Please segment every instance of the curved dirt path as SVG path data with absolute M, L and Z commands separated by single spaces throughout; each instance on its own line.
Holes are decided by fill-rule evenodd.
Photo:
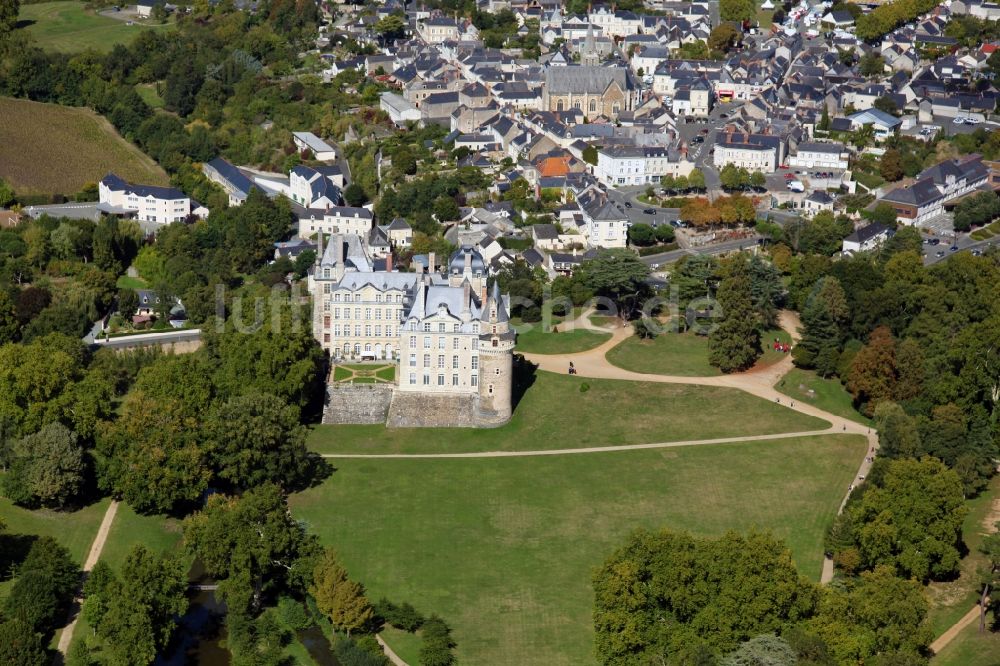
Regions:
M 102 552 L 118 509 L 119 502 L 113 499 L 108 507 L 83 565 L 82 569 L 85 573 L 91 571 L 98 561 Z M 70 618 L 68 623 L 64 628 L 58 641 L 57 650 L 65 656 L 71 644 L 79 613 L 79 609 L 83 599 L 79 596 L 74 600 L 73 609 L 70 613 Z
M 980 608 L 978 602 L 973 608 L 940 636 L 931 643 L 930 648 L 932 653 L 937 654 L 955 639 L 960 633 L 964 629 L 980 618 Z

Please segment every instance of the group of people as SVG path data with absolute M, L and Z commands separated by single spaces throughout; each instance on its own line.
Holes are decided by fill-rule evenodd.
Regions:
M 783 353 L 788 353 L 791 349 L 791 344 L 781 342 L 778 338 L 774 338 L 773 347 L 772 347 L 774 351 L 779 351 Z
M 576 375 L 577 373 L 576 369 L 572 361 L 569 364 L 569 369 L 568 371 L 570 375 Z

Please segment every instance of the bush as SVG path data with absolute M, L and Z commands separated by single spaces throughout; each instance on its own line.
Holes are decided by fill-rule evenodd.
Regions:
M 590 387 L 588 383 L 584 382 L 584 383 L 580 384 L 579 391 L 582 393 L 589 391 Z
M 313 625 L 313 621 L 301 602 L 288 596 L 282 596 L 279 600 L 276 609 L 277 615 L 280 622 L 287 628 L 293 631 L 297 631 L 306 629 Z
M 333 654 L 342 666 L 386 666 L 389 662 L 387 658 L 377 656 L 364 649 L 351 639 L 341 638 L 334 643 L 333 648 Z
M 424 622 L 424 617 L 408 602 L 398 605 L 394 604 L 386 599 L 382 597 L 375 606 L 376 615 L 381 618 L 384 622 L 389 624 L 398 629 L 412 633 L 421 627 Z

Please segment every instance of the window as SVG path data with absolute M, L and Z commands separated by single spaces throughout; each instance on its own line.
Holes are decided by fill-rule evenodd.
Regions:
M 356 319 L 360 319 L 361 317 L 361 309 L 359 308 L 354 308 L 354 318 Z
M 430 322 L 425 322 L 423 326 L 424 333 L 425 332 L 430 332 L 431 330 L 431 326 Z
M 428 374 L 424 374 L 423 377 L 423 382 L 422 382 L 425 386 L 430 384 L 430 379 Z
M 340 302 L 341 300 L 341 294 L 339 293 L 335 293 L 334 296 L 334 301 L 336 302 Z M 325 285 L 325 287 L 328 287 L 330 285 Z
M 445 332 L 446 328 L 446 324 L 442 322 L 438 324 L 438 332 L 441 333 Z
M 323 293 L 330 293 L 330 286 L 332 286 L 328 284 L 324 284 L 323 287 Z M 335 297 L 335 300 L 339 300 L 339 298 Z
M 494 386 L 493 384 L 489 384 L 488 387 L 488 393 L 489 395 L 493 395 L 494 391 Z
M 424 336 L 423 339 L 423 348 L 428 350 L 431 346 L 431 338 L 428 336 Z
M 444 368 L 445 366 L 445 356 L 443 355 L 438 355 L 437 360 L 438 368 Z
M 381 326 L 377 325 L 374 328 L 374 334 L 376 337 L 381 336 Z
M 460 348 L 460 340 L 458 337 L 454 337 L 456 338 L 453 338 L 453 349 L 457 349 L 456 350 Z
M 438 337 L 438 349 L 442 349 L 442 350 L 446 348 L 446 338 L 442 337 Z
M 457 333 L 458 332 L 460 331 L 460 324 L 455 323 L 453 327 L 453 331 Z
M 594 113 L 597 109 L 596 100 L 592 99 L 589 103 L 589 112 Z
M 370 308 L 365 308 L 365 319 L 369 321 L 372 317 L 372 309 Z
M 423 366 L 425 367 L 429 367 L 430 365 L 430 355 L 428 354 L 424 354 L 423 357 Z
M 495 369 L 495 373 L 498 377 L 501 373 L 501 370 L 499 367 Z
M 324 328 L 329 328 L 331 323 L 331 318 L 328 314 L 323 317 L 323 324 Z
M 370 325 L 365 325 L 364 329 L 365 331 L 365 336 L 369 338 L 372 334 L 372 326 Z
M 338 307 L 336 308 L 334 308 L 334 318 L 340 318 L 340 308 Z
M 472 375 L 471 378 L 471 386 L 476 387 L 478 386 L 478 376 L 476 375 Z
M 471 369 L 474 370 L 478 370 L 479 365 L 477 356 L 473 356 L 471 360 Z
M 411 335 L 409 339 L 409 343 L 411 347 L 416 347 L 416 336 Z
M 372 346 L 370 343 L 365 345 L 365 352 L 367 353 L 371 353 L 372 351 Z M 498 374 L 499 374 L 499 369 L 497 370 Z
M 355 325 L 354 330 L 354 335 L 360 338 L 361 334 L 361 325 Z
M 411 385 L 415 385 L 416 383 L 416 375 L 413 373 L 409 373 L 409 384 Z
M 452 377 L 452 386 L 458 386 L 459 384 L 459 377 L 457 374 L 453 374 Z
M 492 342 L 492 347 L 498 347 L 498 340 L 495 338 L 493 338 L 491 342 Z
M 330 341 L 330 337 L 331 337 L 329 333 L 324 333 L 323 339 L 324 343 L 329 343 Z
M 409 366 L 412 367 L 416 367 L 416 354 L 411 353 L 409 356 Z
M 473 350 L 477 350 L 479 341 L 476 337 L 472 341 L 472 348 Z
M 355 344 L 354 347 L 354 352 L 356 355 L 360 355 L 361 351 L 361 345 L 359 344 Z
M 438 386 L 444 386 L 445 384 L 445 376 L 439 374 L 437 377 L 437 382 Z
M 380 308 L 376 308 L 374 312 L 374 315 L 376 320 L 380 320 L 382 317 L 382 311 Z
M 453 358 L 452 363 L 452 368 L 454 369 L 458 369 L 459 367 L 459 355 L 455 355 L 451 358 Z
M 339 339 L 340 335 L 340 324 L 335 324 L 333 328 L 333 334 L 337 336 Z

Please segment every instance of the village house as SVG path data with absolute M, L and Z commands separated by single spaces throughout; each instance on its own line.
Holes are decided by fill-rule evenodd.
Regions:
M 337 155 L 335 149 L 319 137 L 311 132 L 293 132 L 293 141 L 297 148 L 301 151 L 309 150 L 313 155 L 315 160 L 320 161 L 333 161 L 337 159 Z
M 185 220 L 192 213 L 192 203 L 189 197 L 176 188 L 130 184 L 111 172 L 101 180 L 98 187 L 100 204 L 105 207 L 105 212 L 134 215 L 138 220 L 162 225 Z
M 898 222 L 909 225 L 920 225 L 942 214 L 946 203 L 974 190 L 987 186 L 989 171 L 978 154 L 942 162 L 925 170 L 919 174 L 911 185 L 894 189 L 881 197 L 878 201 L 890 204 L 896 212 Z

